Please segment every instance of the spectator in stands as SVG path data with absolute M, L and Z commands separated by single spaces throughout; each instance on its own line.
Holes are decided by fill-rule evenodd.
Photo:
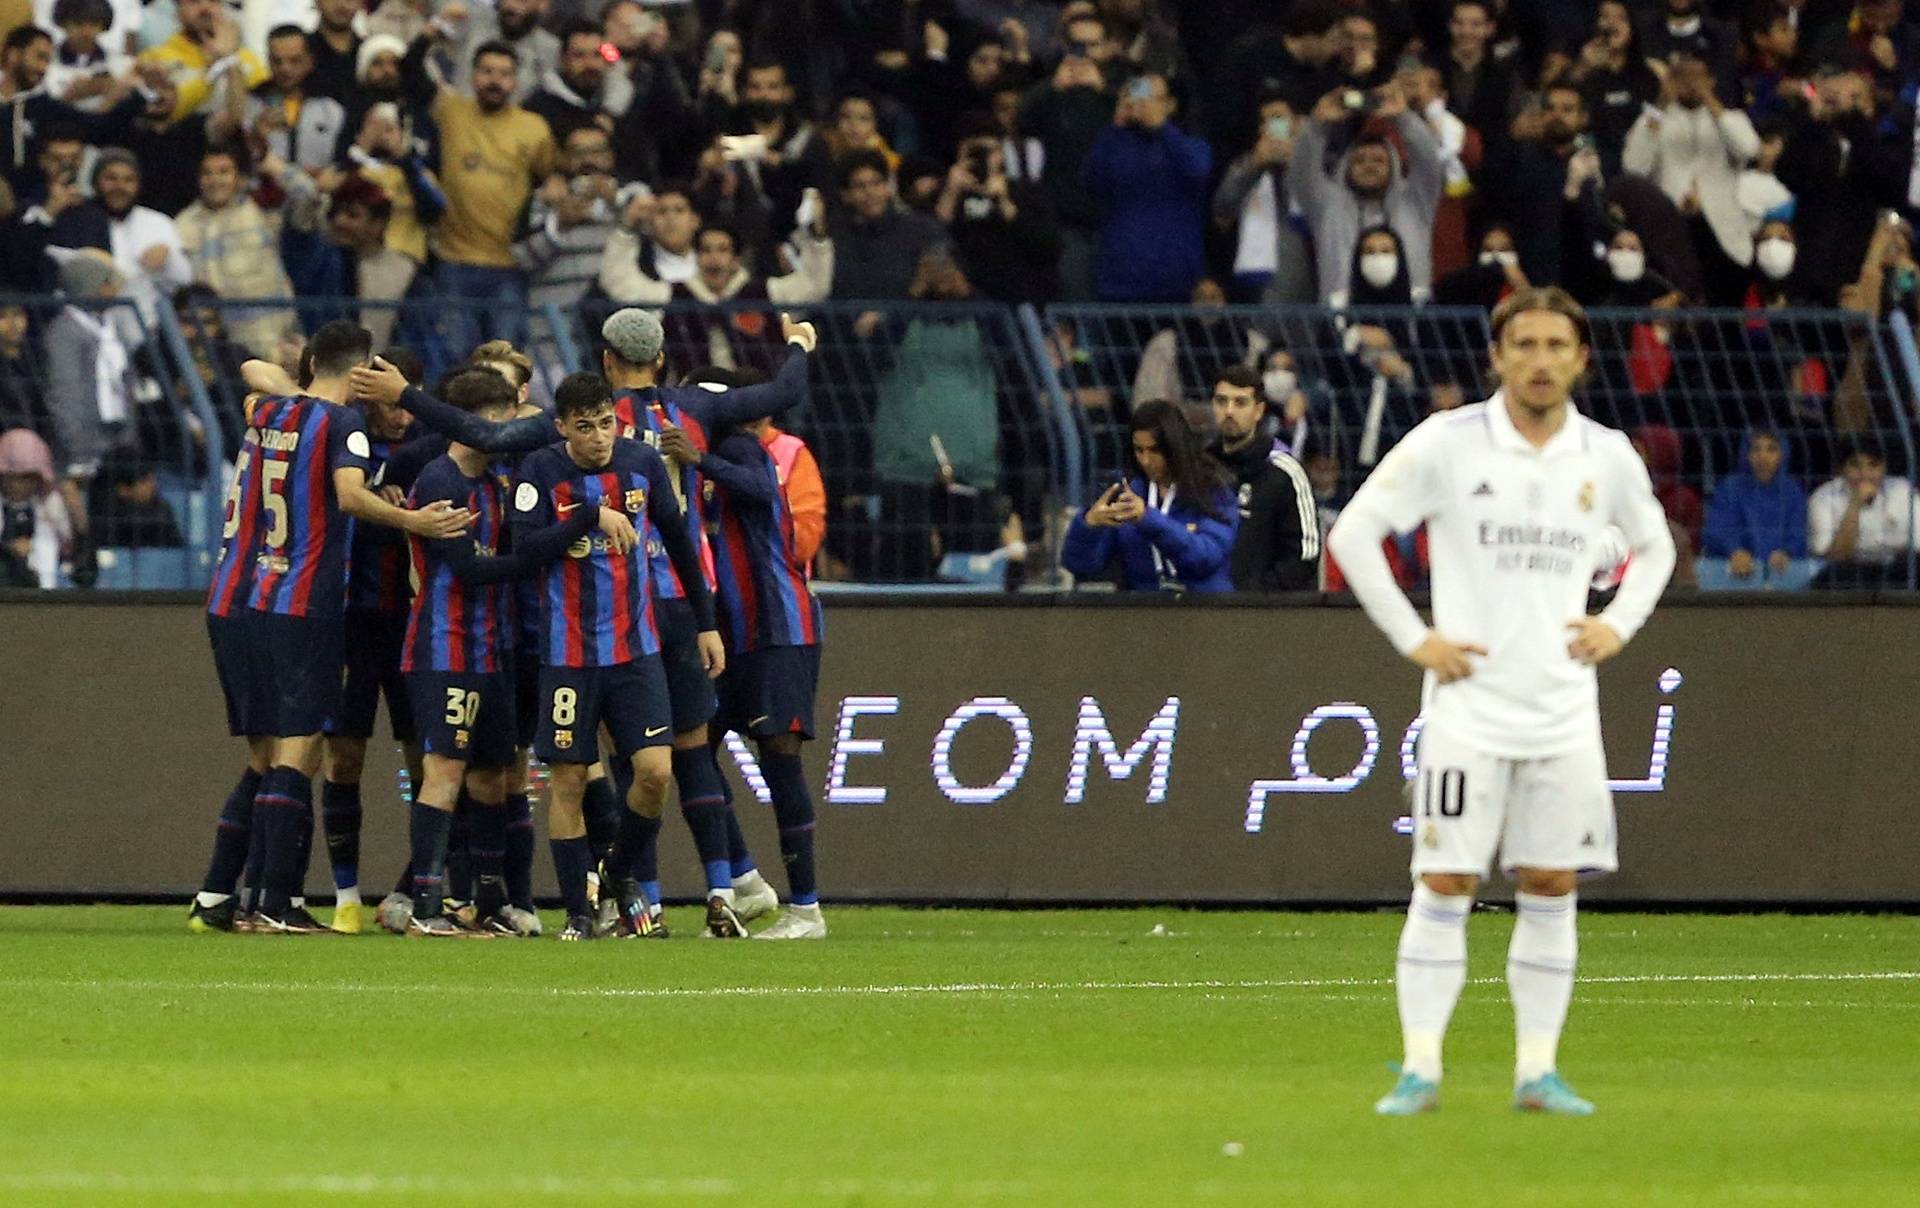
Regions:
M 130 151 L 110 147 L 95 158 L 92 179 L 94 195 L 107 220 L 108 245 L 121 273 L 125 295 L 137 305 L 143 323 L 152 324 L 158 299 L 193 280 L 193 269 L 186 256 L 174 219 L 139 203 L 142 182 L 140 163 Z
M 1483 176 L 1491 209 L 1509 222 L 1522 270 L 1530 281 L 1575 286 L 1590 262 L 1603 188 L 1601 155 L 1585 138 L 1589 120 L 1582 90 L 1563 82 L 1544 89 L 1541 108 L 1524 112 L 1512 122 L 1511 139 L 1496 141 L 1489 151 Z
M 933 213 L 947 227 L 959 265 L 980 295 L 1000 302 L 1046 305 L 1056 296 L 1060 238 L 1045 199 L 1035 185 L 1009 180 L 1001 138 L 991 116 L 978 110 L 954 125 L 959 140 L 955 162 L 947 173 Z
M 1297 447 L 1303 451 L 1302 463 L 1312 490 L 1316 516 L 1324 548 L 1324 539 L 1352 493 L 1343 486 L 1343 474 L 1338 445 L 1328 433 L 1311 438 L 1306 444 Z
M 1454 0 L 1448 7 L 1448 44 L 1443 54 L 1436 56 L 1433 63 L 1444 79 L 1448 109 L 1487 139 L 1504 139 L 1519 87 L 1513 65 L 1492 53 L 1498 22 L 1493 0 Z
M 362 41 L 354 28 L 354 18 L 365 11 L 362 0 L 313 0 L 318 17 L 317 26 L 308 38 L 310 75 L 305 82 L 306 94 L 343 103 L 351 97 L 357 80 L 359 53 Z
M 369 112 L 383 105 L 391 106 L 392 119 L 409 145 L 424 148 L 438 140 L 431 110 L 439 89 L 426 65 L 427 39 L 410 44 L 392 35 L 375 33 L 361 42 L 356 62 L 356 87 L 346 102 L 346 138 L 364 133 Z M 346 157 L 358 161 L 350 149 Z
M 1347 94 L 1336 90 L 1320 99 L 1302 135 L 1290 166 L 1289 185 L 1313 228 L 1321 299 L 1335 305 L 1351 288 L 1350 274 L 1361 229 L 1374 225 L 1389 226 L 1402 246 L 1414 297 L 1425 301 L 1432 286 L 1432 231 L 1435 212 L 1444 187 L 1444 166 L 1438 142 L 1424 119 L 1410 111 L 1398 86 L 1390 83 L 1378 91 L 1377 118 L 1397 128 L 1405 158 L 1383 136 L 1363 131 L 1328 167 L 1329 141 L 1337 132 L 1359 120 Z
M 613 279 L 624 280 L 635 274 L 671 285 L 689 281 L 698 271 L 693 239 L 705 221 L 693 204 L 689 183 L 676 181 L 661 185 L 656 193 L 637 192 L 622 214 L 623 233 L 630 233 L 631 240 L 609 238 L 600 270 L 603 279 L 613 273 Z
M 1839 299 L 1842 288 L 1853 281 L 1865 257 L 1881 211 L 1906 204 L 1911 150 L 1900 141 L 1884 138 L 1877 127 L 1877 111 L 1871 87 L 1863 76 L 1843 72 L 1819 77 L 1805 115 L 1789 132 L 1776 169 L 1777 178 L 1797 197 L 1794 219 L 1808 291 L 1829 306 Z
M 200 197 L 174 220 L 194 279 L 211 287 L 222 295 L 239 299 L 292 299 L 292 288 L 280 257 L 281 213 L 264 211 L 245 191 L 247 177 L 237 150 L 229 146 L 209 150 L 200 161 Z M 228 325 L 236 340 L 256 356 L 270 359 L 281 336 L 293 325 L 290 307 L 273 307 L 231 312 Z
M 1754 266 L 1742 307 L 1751 310 L 1770 310 L 1811 304 L 1803 294 L 1795 271 L 1798 266 L 1797 240 L 1793 226 L 1789 221 L 1774 219 L 1762 226 L 1756 237 Z
M 53 459 L 46 442 L 30 430 L 18 429 L 0 432 L 0 504 L 5 518 L 0 521 L 0 586 L 52 589 L 58 586 L 61 561 L 72 549 L 76 534 L 72 515 L 62 491 L 57 490 Z
M 1801 102 L 1807 74 L 1806 65 L 1799 52 L 1802 44 L 1796 11 L 1782 2 L 1762 3 L 1752 11 L 1746 34 L 1747 51 L 1742 86 L 1746 109 L 1758 124 L 1764 120 L 1786 117 Z
M 1646 424 L 1633 430 L 1630 441 L 1647 467 L 1655 494 L 1675 531 L 1676 540 L 1684 536 L 1686 543 L 1681 555 L 1687 559 L 1699 548 L 1703 511 L 1698 492 L 1681 481 L 1683 459 L 1680 435 L 1665 424 Z
M 1095 282 L 1096 298 L 1105 302 L 1161 303 L 1183 301 L 1205 271 L 1204 240 L 1207 189 L 1213 162 L 1206 142 L 1183 132 L 1170 121 L 1177 107 L 1163 78 L 1145 75 L 1128 82 L 1116 107 L 1113 127 L 1101 135 L 1086 157 L 1083 173 L 1088 192 L 1103 208 Z
M 1123 590 L 1213 593 L 1233 591 L 1230 564 L 1238 523 L 1238 508 L 1226 471 L 1209 457 L 1180 405 L 1155 399 L 1136 405 L 1130 424 L 1132 455 L 1137 472 L 1106 488 L 1095 503 L 1074 517 L 1061 547 L 1061 566 L 1082 580 L 1114 573 Z
M 1736 305 L 1752 258 L 1751 230 L 1741 210 L 1737 187 L 1741 173 L 1759 150 L 1759 137 L 1743 111 L 1723 105 L 1715 92 L 1715 82 L 1704 61 L 1683 57 L 1670 66 L 1659 108 L 1645 111 L 1629 133 L 1622 160 L 1625 171 L 1653 179 L 1690 220 L 1695 248 L 1704 266 L 1707 304 L 1718 306 Z
M 880 133 L 875 102 L 872 97 L 862 92 L 848 92 L 835 103 L 833 120 L 822 136 L 822 149 L 831 166 L 843 166 L 853 156 L 864 154 L 878 155 L 885 164 L 890 175 L 899 168 L 901 157 Z
M 946 234 L 937 221 L 898 206 L 884 158 L 874 150 L 854 152 L 840 163 L 838 173 L 843 207 L 831 226 L 834 254 L 833 298 L 840 299 L 881 300 L 907 298 L 926 252 L 946 243 Z
M 130 350 L 100 304 L 120 295 L 123 277 L 112 258 L 95 248 L 71 252 L 60 269 L 60 284 L 67 301 L 45 330 L 44 343 L 48 373 L 46 402 L 56 439 L 53 443 L 67 479 L 82 482 L 91 477 L 109 447 L 120 437 L 133 417 L 134 391 Z
M 50 435 L 51 427 L 42 390 L 45 368 L 37 349 L 33 348 L 28 311 L 23 305 L 0 305 L 0 431 L 24 427 L 43 437 Z
M 1343 17 L 1337 31 L 1338 51 L 1332 63 L 1339 76 L 1339 85 L 1344 88 L 1369 89 L 1379 86 L 1392 74 L 1392 63 L 1382 52 L 1380 30 L 1372 14 L 1365 10 L 1350 11 Z
M 564 29 L 558 70 L 539 81 L 539 90 L 526 101 L 526 109 L 545 119 L 556 142 L 563 143 L 574 129 L 591 126 L 609 134 L 628 113 L 633 101 L 633 87 L 625 75 L 613 69 L 601 53 L 603 43 L 600 27 L 586 21 L 576 21 Z
M 191 356 L 191 369 L 205 391 L 222 431 L 223 446 L 230 454 L 239 448 L 244 433 L 243 410 L 245 387 L 241 368 L 252 353 L 230 339 L 220 304 L 220 295 L 207 285 L 195 283 L 177 291 L 172 300 L 182 338 Z M 143 447 L 165 464 L 188 465 L 195 450 L 183 438 L 183 428 L 195 435 L 195 446 L 205 442 L 182 366 L 172 366 L 170 356 L 166 373 L 157 364 L 162 352 L 151 343 L 134 353 L 135 374 L 172 386 L 171 398 L 150 390 L 135 411 Z M 261 359 L 273 359 L 281 348 L 277 341 Z
M 812 150 L 819 134 L 795 101 L 795 91 L 784 66 L 776 59 L 754 58 L 745 63 L 741 104 L 731 123 L 731 132 L 737 135 L 757 135 L 765 143 L 765 151 L 758 154 L 741 153 L 739 160 L 768 204 L 777 234 L 784 234 L 807 188 L 829 188 L 830 182 L 817 175 L 818 156 Z
M 1920 548 L 1915 521 L 1916 500 L 1911 482 L 1903 477 L 1887 475 L 1885 451 L 1872 438 L 1860 437 L 1851 443 L 1840 475 L 1813 491 L 1808 508 L 1808 552 L 1827 561 L 1827 565 L 1813 583 L 1815 587 L 1832 588 L 1874 586 L 1905 581 L 1909 553 Z
M 276 27 L 269 35 L 267 44 L 270 78 L 244 101 L 242 128 L 263 143 L 269 153 L 314 173 L 333 164 L 343 139 L 349 137 L 346 108 L 340 99 L 311 91 L 316 72 L 310 36 L 294 25 Z M 311 36 L 324 44 L 324 30 Z
M 396 103 L 384 102 L 368 109 L 347 158 L 357 173 L 385 193 L 392 207 L 392 216 L 385 226 L 387 246 L 409 258 L 416 267 L 423 267 L 428 259 L 427 228 L 438 222 L 447 208 L 447 199 L 425 158 L 423 140 L 409 137 L 404 117 Z M 302 181 L 292 181 L 295 192 L 301 192 Z
M 583 299 L 598 279 L 605 249 L 616 237 L 633 238 L 618 229 L 618 182 L 613 178 L 614 155 L 607 133 L 596 124 L 572 128 L 561 141 L 558 173 L 548 179 L 530 204 L 525 233 L 513 246 L 514 258 L 529 279 L 529 305 L 536 308 L 552 305 L 569 307 Z
M 1260 105 L 1261 127 L 1255 145 L 1228 168 L 1213 197 L 1213 215 L 1217 228 L 1236 233 L 1232 291 L 1236 301 L 1275 304 L 1306 304 L 1316 298 L 1313 262 L 1304 237 L 1292 213 L 1295 204 L 1288 186 L 1288 170 L 1295 148 L 1300 121 L 1280 88 L 1265 96 Z
M 1236 366 L 1220 371 L 1212 388 L 1211 409 L 1218 437 L 1207 451 L 1228 470 L 1237 491 L 1238 525 L 1229 565 L 1234 590 L 1267 592 L 1310 590 L 1316 586 L 1321 533 L 1313 511 L 1313 492 L 1304 470 L 1280 440 L 1280 424 L 1262 393 L 1261 376 L 1246 367 Z
M 479 50 L 489 45 L 502 47 L 514 61 L 514 70 L 506 88 L 515 107 L 520 106 L 559 65 L 561 48 L 558 36 L 542 27 L 549 8 L 549 0 L 499 0 L 494 4 L 474 5 L 467 11 L 454 60 L 456 67 L 455 87 L 462 93 L 476 94 L 480 91 Z
M 83 112 L 52 96 L 45 85 L 53 52 L 52 39 L 42 30 L 27 24 L 8 30 L 0 44 L 0 130 L 8 133 L 0 142 L 0 172 L 13 186 L 26 207 L 44 199 L 44 180 L 38 170 L 50 144 L 57 140 L 83 149 L 88 142 L 116 142 L 124 139 L 132 121 L 141 114 L 147 102 L 133 90 L 135 81 L 131 76 L 116 80 L 100 98 L 105 110 L 97 114 Z M 81 166 L 77 159 L 69 167 L 77 174 Z
M 1185 403 L 1206 398 L 1217 373 L 1228 366 L 1254 364 L 1259 354 L 1243 346 L 1240 331 L 1226 313 L 1227 293 L 1218 281 L 1203 277 L 1195 286 L 1189 299 L 1191 307 L 1177 314 L 1172 324 L 1155 332 L 1142 349 L 1129 394 L 1132 399 L 1162 399 Z M 1264 337 L 1257 337 L 1264 348 Z
M 44 79 L 45 92 L 83 112 L 99 113 L 108 108 L 117 82 L 128 78 L 134 64 L 123 39 L 115 39 L 118 45 L 111 48 L 104 39 L 115 17 L 109 0 L 56 0 L 52 13 L 53 23 L 61 30 L 61 39 Z
M 1332 389 L 1322 380 L 1303 371 L 1297 357 L 1286 348 L 1269 348 L 1255 357 L 1255 366 L 1261 373 L 1262 390 L 1270 409 L 1281 423 L 1281 436 L 1288 446 L 1297 451 L 1307 447 L 1311 433 L 1326 425 L 1334 410 Z
M 1209 96 L 1208 113 L 1213 144 L 1223 153 L 1241 151 L 1255 143 L 1258 133 L 1256 110 L 1262 99 L 1278 95 L 1287 100 L 1295 114 L 1307 114 L 1321 97 L 1338 84 L 1333 61 L 1339 49 L 1340 24 L 1346 12 L 1339 0 L 1292 0 L 1278 23 L 1261 23 L 1229 45 Z
M 155 464 L 136 448 L 117 448 L 109 452 L 92 484 L 88 505 L 91 538 L 96 546 L 128 548 L 179 548 L 185 544 L 171 508 L 160 495 Z
M 1712 86 L 1723 103 L 1737 106 L 1737 62 L 1738 40 L 1733 27 L 1728 23 L 1705 13 L 1702 0 L 1663 0 L 1663 20 L 1654 22 L 1646 31 L 1646 52 L 1649 59 L 1673 66 L 1677 61 L 1688 58 L 1699 60 L 1705 67 Z
M 1910 88 L 1920 73 L 1920 32 L 1906 17 L 1904 0 L 1857 0 L 1850 13 L 1838 14 L 1809 38 L 1809 57 L 1815 61 L 1866 75 L 1881 98 L 1889 102 Z
M 364 302 L 394 302 L 408 295 L 419 268 L 412 259 L 391 247 L 386 236 L 394 205 L 387 194 L 360 174 L 350 174 L 329 194 L 316 193 L 294 206 L 283 233 L 282 246 L 287 271 L 296 295 L 303 298 L 355 298 Z M 375 348 L 385 348 L 393 342 L 396 316 L 389 306 L 361 310 L 358 321 L 373 334 Z
M 1641 236 L 1631 228 L 1622 228 L 1612 235 L 1607 245 L 1605 286 L 1602 291 L 1592 295 L 1592 304 L 1605 307 L 1642 308 L 1670 308 L 1682 305 L 1687 299 L 1667 278 L 1649 268 L 1647 251 Z
M 1754 163 L 1741 173 L 1735 190 L 1742 215 L 1750 231 L 1757 233 L 1761 225 L 1772 219 L 1791 221 L 1795 204 L 1793 195 L 1778 178 L 1776 170 L 1785 145 L 1785 122 L 1773 121 L 1755 126 L 1760 143 Z
M 955 0 L 953 7 L 956 17 L 970 25 L 981 38 L 994 37 L 1026 47 L 1034 58 L 1044 61 L 1052 61 L 1061 48 L 1061 34 L 1058 28 L 1061 6 L 1056 0 Z
M 707 223 L 728 227 L 736 237 L 742 262 L 753 272 L 774 275 L 785 272 L 791 266 L 780 259 L 775 247 L 774 220 L 769 199 L 761 192 L 748 165 L 736 155 L 742 148 L 717 135 L 699 156 L 692 184 L 693 204 Z M 785 232 L 812 221 L 812 211 L 800 222 L 796 213 L 784 219 Z M 824 194 L 815 194 L 816 204 L 824 207 Z
M 442 88 L 433 111 L 441 133 L 439 179 L 448 204 L 436 231 L 434 248 L 439 261 L 435 287 L 452 305 L 450 342 L 457 350 L 497 337 L 518 342 L 526 304 L 526 279 L 513 257 L 512 236 L 536 186 L 552 173 L 555 149 L 545 120 L 514 103 L 519 66 L 513 47 L 498 41 L 482 43 L 473 54 L 473 98 Z M 506 0 L 500 13 L 503 24 L 512 12 L 543 13 L 546 0 Z
M 1511 230 L 1506 224 L 1496 221 L 1487 225 L 1482 231 L 1474 263 L 1457 270 L 1441 280 L 1435 288 L 1435 302 L 1446 306 L 1469 306 L 1490 310 L 1513 291 L 1529 288 L 1530 283 L 1522 266 Z
M 1740 456 L 1745 468 L 1720 480 L 1708 505 L 1702 536 L 1702 555 L 1727 559 L 1729 574 L 1744 581 L 1760 574 L 1784 572 L 1791 561 L 1806 557 L 1808 508 L 1807 494 L 1790 472 L 1786 443 L 1777 431 L 1758 429 L 1748 432 Z
M 1041 183 L 1061 224 L 1062 250 L 1060 270 L 1062 299 L 1069 301 L 1089 301 L 1094 295 L 1095 251 L 1102 214 L 1100 206 L 1084 183 L 1083 172 L 1088 154 L 1110 125 L 1116 108 L 1113 88 L 1101 65 L 1113 52 L 1102 21 L 1094 15 L 1066 23 L 1067 50 L 1048 81 L 1029 92 L 1020 107 L 1018 126 L 1039 140 L 1045 154 Z
M 0 293 L 46 293 L 51 279 L 52 267 L 46 253 L 48 225 L 39 221 L 28 222 L 16 201 L 13 187 L 0 177 Z M 72 205 L 78 201 L 77 188 L 67 184 L 65 192 Z M 35 208 L 45 218 L 45 206 Z M 48 205 L 61 204 L 50 199 Z
M 891 359 L 876 386 L 873 420 L 874 475 L 879 487 L 882 520 L 879 565 L 883 574 L 910 581 L 929 579 L 945 552 L 986 552 L 997 547 L 1001 521 L 996 505 L 1003 478 L 995 377 L 982 327 L 970 317 L 945 318 L 936 311 L 872 325 L 872 337 L 891 343 Z M 958 302 L 970 299 L 972 287 L 946 247 L 930 247 L 917 261 L 909 292 L 915 300 Z
M 1655 105 L 1663 91 L 1663 79 L 1646 60 L 1629 5 L 1623 0 L 1604 0 L 1599 6 L 1593 36 L 1581 48 L 1564 81 L 1581 90 L 1589 120 L 1589 131 L 1600 155 L 1602 175 L 1610 177 L 1620 172 L 1622 155 L 1629 132 L 1645 110 Z
M 196 114 L 211 114 L 225 107 L 223 89 L 251 90 L 268 78 L 268 72 L 253 51 L 242 46 L 239 25 L 222 0 L 176 0 L 180 28 L 170 39 L 142 53 L 139 61 L 163 69 L 175 89 L 174 103 L 167 119 L 169 124 L 179 123 Z

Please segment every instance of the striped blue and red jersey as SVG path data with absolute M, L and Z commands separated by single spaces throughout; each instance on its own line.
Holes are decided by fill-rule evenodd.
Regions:
M 410 589 L 408 540 L 404 532 L 381 525 L 352 521 L 349 528 L 348 581 L 347 607 L 351 611 L 395 615 L 408 613 Z M 390 460 L 395 449 L 422 435 L 416 425 L 398 439 L 388 440 L 370 434 L 372 468 L 368 483 L 375 491 L 391 484 L 406 492 L 413 486 L 411 469 L 396 478 Z
M 248 473 L 255 459 L 255 447 L 243 442 L 232 467 L 225 505 L 222 544 L 210 584 L 207 609 L 212 616 L 228 617 L 246 606 L 252 587 L 255 533 L 259 512 L 258 492 L 260 479 Z
M 662 429 L 668 423 L 685 431 L 694 448 L 704 454 L 708 449 L 707 431 L 700 417 L 654 388 L 616 390 L 615 411 L 620 434 L 658 449 Z M 713 553 L 706 539 L 699 473 L 694 466 L 683 466 L 673 477 L 676 498 L 685 514 L 688 531 L 701 560 L 710 591 L 715 585 Z M 647 546 L 647 557 L 657 599 L 681 599 L 686 593 L 660 541 L 656 539 Z M 676 468 L 669 462 L 669 471 Z
M 237 547 L 222 554 L 228 575 L 216 577 L 211 605 L 243 602 L 251 609 L 291 616 L 332 618 L 345 615 L 347 519 L 340 510 L 332 475 L 337 469 L 371 470 L 371 450 L 362 415 L 352 408 L 308 396 L 261 398 L 252 408 L 229 498 L 229 516 L 223 531 Z M 243 573 L 252 576 L 243 593 L 237 589 Z
M 606 466 L 589 470 L 576 465 L 563 443 L 540 450 L 523 460 L 514 494 L 511 524 L 516 532 L 543 529 L 572 517 L 576 509 L 608 506 L 629 516 L 640 543 L 626 554 L 615 553 L 597 528 L 545 570 L 542 598 L 543 633 L 542 660 L 546 666 L 575 668 L 619 665 L 659 651 L 660 643 L 653 607 L 654 593 L 643 551 L 654 532 L 664 523 L 682 524 L 665 461 L 653 450 L 640 442 L 619 439 Z
M 413 536 L 407 537 L 414 590 L 402 654 L 402 672 L 424 671 L 490 673 L 502 669 L 513 639 L 515 586 L 509 582 L 473 583 L 462 580 L 451 561 L 439 553 L 440 543 Z M 408 507 L 418 509 L 441 499 L 475 514 L 469 533 L 452 541 L 471 542 L 474 555 L 491 558 L 501 552 L 505 539 L 505 500 L 510 483 L 498 467 L 490 466 L 477 478 L 465 475 L 451 457 L 441 457 L 422 471 L 409 496 Z
M 736 431 L 723 438 L 714 452 L 702 459 L 701 468 L 713 486 L 708 515 L 712 527 L 721 633 L 733 654 L 771 647 L 816 645 L 822 640 L 821 609 L 809 586 L 805 562 L 798 553 L 793 518 L 772 459 L 754 434 Z

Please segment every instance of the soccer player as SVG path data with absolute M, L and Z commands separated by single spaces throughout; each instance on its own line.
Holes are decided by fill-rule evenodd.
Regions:
M 371 448 L 362 415 L 346 404 L 349 372 L 369 359 L 371 336 L 348 321 L 323 325 L 310 342 L 312 379 L 301 395 L 261 398 L 252 405 L 228 500 L 222 566 L 230 573 L 215 582 L 214 598 L 228 605 L 242 600 L 236 591 L 246 568 L 242 638 L 249 648 L 244 666 L 220 665 L 232 721 L 237 700 L 255 713 L 242 719 L 253 737 L 272 740 L 246 829 L 224 811 L 213 861 L 224 885 L 194 904 L 204 926 L 219 926 L 218 909 L 231 901 L 229 869 L 243 865 L 248 837 L 261 856 L 260 900 L 250 921 L 253 930 L 306 935 L 326 930 L 303 909 L 293 905 L 312 819 L 312 778 L 319 769 L 324 721 L 337 711 L 342 683 L 347 515 L 426 536 L 451 537 L 465 531 L 473 517 L 443 503 L 413 512 L 387 504 L 365 486 Z M 247 679 L 228 683 L 229 670 Z
M 409 779 L 417 797 L 422 772 L 420 748 L 401 668 L 402 647 L 407 627 L 410 596 L 407 537 L 398 531 L 378 524 L 350 525 L 344 679 L 341 713 L 327 723 L 321 817 L 336 894 L 332 930 L 355 935 L 366 927 L 358 873 L 362 817 L 361 783 L 368 741 L 372 737 L 377 706 L 384 695 L 392 738 L 404 748 Z M 405 493 L 411 478 L 394 476 L 399 464 L 391 462 L 395 449 L 419 435 L 410 415 L 401 407 L 369 400 L 364 405 L 371 450 L 369 480 L 377 491 L 392 486 Z
M 1595 668 L 1617 654 L 1648 618 L 1675 567 L 1675 550 L 1645 469 L 1625 437 L 1577 413 L 1569 396 L 1589 365 L 1590 343 L 1586 313 L 1564 290 L 1518 290 L 1492 313 L 1492 364 L 1503 386 L 1490 400 L 1431 417 L 1398 443 L 1356 493 L 1330 534 L 1330 547 L 1368 615 L 1400 652 L 1424 670 L 1423 717 L 1413 801 L 1413 896 L 1399 944 L 1396 985 L 1406 1053 L 1400 1080 L 1375 1108 L 1382 1115 L 1410 1115 L 1437 1107 L 1443 1036 L 1466 977 L 1466 922 L 1475 893 L 1495 854 L 1518 888 L 1507 971 L 1516 1024 L 1515 1107 L 1580 1116 L 1594 1111 L 1557 1074 L 1556 1051 L 1575 981 L 1577 876 L 1617 868 L 1615 821 L 1601 742 Z M 1431 542 L 1433 625 L 1428 627 L 1393 581 L 1381 547 L 1386 535 L 1411 531 L 1424 522 Z M 1615 599 L 1599 617 L 1585 614 L 1589 581 L 1617 552 L 1610 525 L 1624 534 L 1632 555 Z
M 710 515 L 721 613 L 730 664 L 720 680 L 720 708 L 711 729 L 716 739 L 731 730 L 756 741 L 760 765 L 771 793 L 789 885 L 789 909 L 755 939 L 824 939 L 828 929 L 818 902 L 814 856 L 814 808 L 800 755 L 801 743 L 812 738 L 822 630 L 820 607 L 808 584 L 805 561 L 798 553 L 795 525 L 775 464 L 757 433 L 738 429 L 727 432 L 697 464 L 714 486 Z M 666 451 L 672 456 L 684 456 L 685 435 L 676 432 Z
M 633 769 L 627 807 L 631 813 L 658 818 L 670 783 L 672 712 L 657 623 L 655 593 L 646 557 L 633 551 L 657 538 L 684 584 L 696 619 L 696 644 L 708 676 L 724 667 L 724 651 L 712 619 L 712 601 L 665 463 L 652 447 L 619 437 L 610 385 L 598 374 L 573 374 L 556 391 L 556 425 L 564 443 L 541 449 L 524 460 L 512 502 L 515 534 L 549 527 L 579 507 L 609 504 L 633 518 L 633 543 L 612 536 L 579 544 L 545 574 L 545 658 L 540 684 L 542 715 L 534 752 L 549 764 L 549 835 L 568 920 L 562 939 L 581 940 L 595 936 L 586 894 L 589 853 L 581 809 L 589 765 L 597 761 L 599 726 L 608 727 L 615 759 Z
M 633 529 L 622 513 L 610 507 L 576 507 L 572 516 L 544 531 L 521 530 L 512 553 L 502 553 L 508 481 L 483 452 L 457 443 L 422 471 L 408 501 L 416 508 L 441 500 L 474 514 L 471 537 L 437 540 L 409 539 L 412 576 L 417 585 L 406 631 L 402 667 L 423 734 L 424 776 L 410 819 L 414 906 L 407 929 L 412 935 L 445 936 L 519 932 L 509 907 L 505 873 L 507 769 L 515 754 L 515 687 L 511 668 L 513 609 L 511 583 L 560 557 L 597 528 L 612 541 L 626 540 Z M 464 788 L 468 796 L 478 932 L 468 931 L 442 912 L 450 827 Z M 444 386 L 448 403 L 496 422 L 510 417 L 516 404 L 515 390 L 499 373 L 470 368 L 453 375 Z

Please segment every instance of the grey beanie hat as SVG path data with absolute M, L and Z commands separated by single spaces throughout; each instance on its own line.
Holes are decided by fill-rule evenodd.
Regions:
M 651 366 L 660 355 L 664 346 L 664 331 L 660 320 L 654 313 L 639 308 L 630 307 L 618 311 L 605 320 L 601 329 L 602 338 L 617 355 L 630 364 L 637 366 Z
M 110 257 L 96 249 L 85 249 L 65 258 L 59 269 L 59 280 L 62 291 L 72 298 L 89 299 L 98 297 L 108 282 L 122 282 L 122 275 Z
M 139 159 L 128 149 L 117 147 L 108 147 L 101 150 L 95 159 L 92 168 L 90 183 L 97 189 L 100 175 L 106 168 L 115 164 L 122 164 L 131 167 L 137 176 L 142 175 Z

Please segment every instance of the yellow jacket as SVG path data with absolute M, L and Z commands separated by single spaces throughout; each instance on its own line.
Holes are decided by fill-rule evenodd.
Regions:
M 141 62 L 156 63 L 167 68 L 177 90 L 176 104 L 168 120 L 172 124 L 194 114 L 208 101 L 214 87 L 207 74 L 212 66 L 201 46 L 180 32 L 159 45 L 140 54 Z M 229 70 L 240 70 L 245 88 L 250 90 L 268 77 L 269 71 L 251 51 L 243 48 L 233 56 L 235 63 Z

